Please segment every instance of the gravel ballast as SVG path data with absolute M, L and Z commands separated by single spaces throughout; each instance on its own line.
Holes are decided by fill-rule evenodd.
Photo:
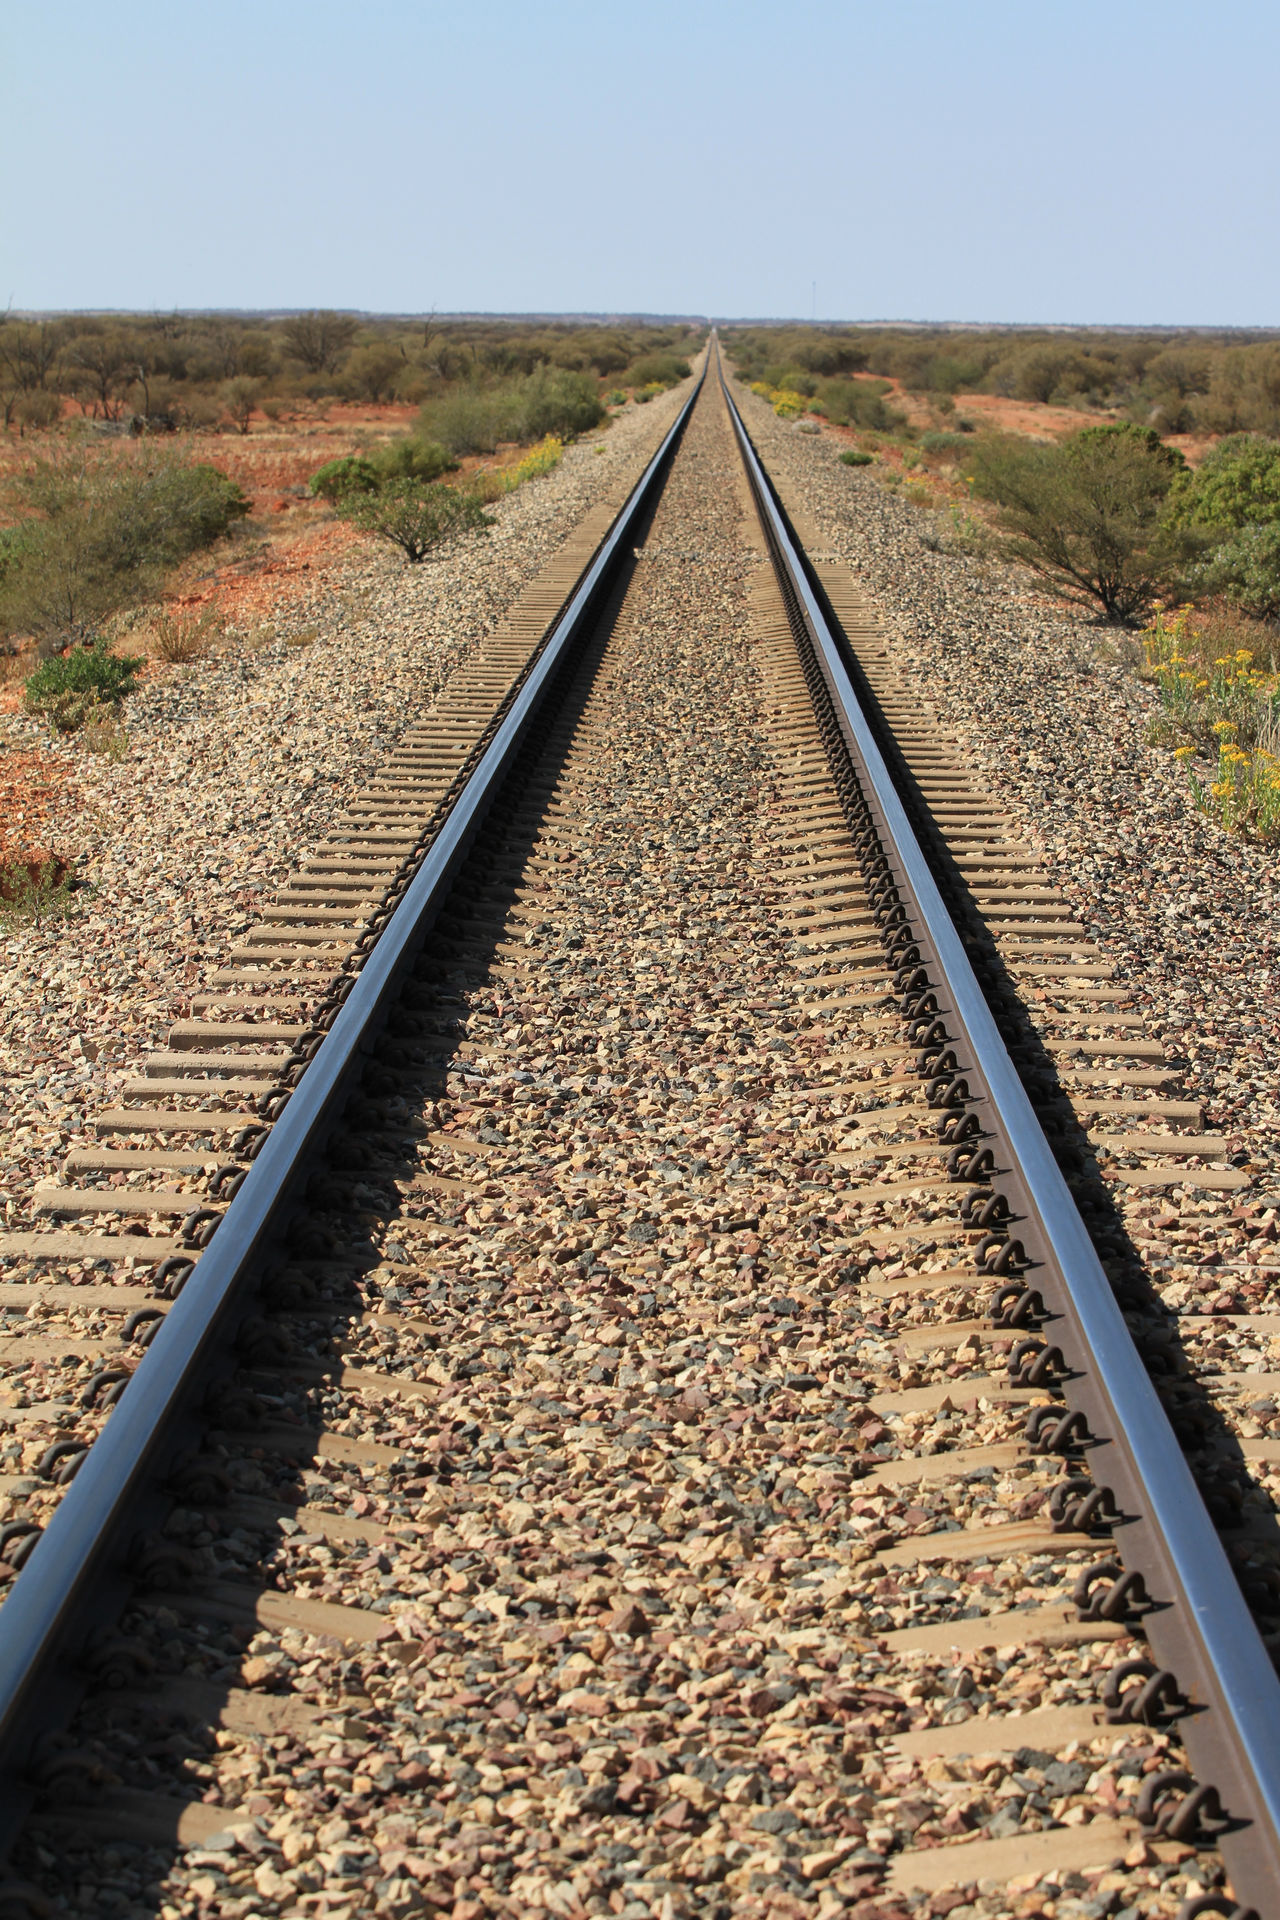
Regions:
M 180 1762 L 215 1830 L 181 1857 L 43 1839 L 23 1860 L 71 1913 L 180 1916 L 617 1915 L 622 1920 L 989 1920 L 1171 1914 L 1212 1868 L 1138 1844 L 1113 1868 L 1114 1834 L 1084 1873 L 1041 1887 L 1021 1848 L 1127 1812 L 1168 1738 L 1145 1727 L 991 1752 L 978 1725 L 964 1754 L 898 1752 L 895 1737 L 1090 1702 L 1123 1637 L 1025 1648 L 1009 1633 L 1007 1610 L 1061 1605 L 1091 1545 L 1059 1546 L 1035 1520 L 1055 1466 L 1017 1446 L 1026 1406 L 1008 1398 L 978 1326 L 957 1346 L 953 1322 L 977 1314 L 970 1283 L 947 1287 L 968 1246 L 891 1003 L 880 948 L 813 866 L 816 729 L 788 706 L 768 668 L 759 543 L 737 510 L 743 492 L 725 422 L 711 394 L 692 422 L 574 739 L 488 849 L 483 883 L 459 890 L 421 972 L 440 999 L 384 1068 L 384 1117 L 351 1203 L 318 1201 L 307 1225 L 351 1262 L 317 1260 L 318 1302 L 290 1320 L 296 1360 L 340 1348 L 355 1385 L 284 1383 L 271 1419 L 324 1423 L 345 1446 L 294 1476 L 249 1434 L 222 1441 L 240 1513 L 177 1513 L 168 1530 L 198 1555 L 198 1584 L 252 1580 L 380 1622 L 359 1644 L 292 1626 L 210 1624 L 191 1606 L 142 1601 L 128 1622 L 165 1677 L 183 1675 L 316 1709 L 275 1731 L 138 1733 L 129 1780 L 158 1792 Z M 891 1892 L 904 1851 L 952 1850 L 956 1897 Z M 1008 1844 L 1004 1879 L 966 1872 L 966 1837 Z M 77 1736 L 117 1755 L 111 1702 Z M 292 1503 L 285 1525 L 255 1521 L 252 1502 Z M 814 1005 L 853 971 L 860 993 Z
M 281 881 L 316 845 L 380 762 L 592 506 L 635 480 L 690 390 L 687 383 L 568 448 L 559 467 L 498 502 L 491 532 L 470 538 L 436 562 L 409 568 L 391 548 L 372 543 L 346 568 L 341 587 L 291 605 L 274 641 L 258 652 L 242 639 L 217 659 L 164 671 L 129 698 L 120 714 L 129 749 L 121 760 L 88 752 L 80 739 L 52 740 L 44 727 L 19 715 L 0 720 L 0 748 L 40 750 L 72 771 L 49 825 L 49 840 L 88 884 L 66 920 L 0 919 L 0 1071 L 3 1077 L 0 1154 L 7 1223 L 22 1226 L 31 1185 L 48 1178 L 147 1047 L 153 1047 Z
M 1261 1193 L 1280 1187 L 1280 1003 L 1273 983 L 1280 964 L 1280 885 L 1274 853 L 1252 847 L 1212 824 L 1191 799 L 1186 775 L 1169 752 L 1145 744 L 1157 697 L 1115 658 L 1117 634 L 1072 616 L 1032 589 L 1025 575 L 997 560 L 929 550 L 924 539 L 946 538 L 945 519 L 893 496 L 869 470 L 842 467 L 835 437 L 802 433 L 735 382 L 733 392 L 772 474 L 819 524 L 824 549 L 853 570 L 898 640 L 901 674 L 960 736 L 1073 907 L 1147 1012 L 1189 1096 L 1204 1099 L 1209 1123 L 1239 1138 L 1262 1168 Z

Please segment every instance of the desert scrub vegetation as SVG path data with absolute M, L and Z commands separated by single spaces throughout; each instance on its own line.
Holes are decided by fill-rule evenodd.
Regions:
M 1243 619 L 1230 609 L 1199 613 L 1189 604 L 1173 609 L 1156 609 L 1140 636 L 1139 672 L 1159 690 L 1160 711 L 1147 730 L 1150 743 L 1170 747 L 1187 766 L 1195 802 L 1226 829 L 1265 845 L 1280 844 L 1280 687 L 1278 635 Z M 1195 761 L 1216 762 L 1216 771 L 1206 774 Z
M 428 483 L 457 468 L 458 463 L 442 445 L 407 435 L 365 454 L 348 456 L 328 462 L 313 474 L 309 483 L 310 492 L 333 503 L 346 494 L 375 492 L 392 481 L 405 480 Z
M 1111 422 L 1083 429 L 1059 443 L 1045 444 L 1011 436 L 982 436 L 972 445 L 967 474 L 978 495 L 993 503 L 1009 556 L 1033 568 L 1060 597 L 1095 608 L 1107 620 L 1131 625 L 1168 592 L 1218 596 L 1259 620 L 1280 615 L 1280 443 L 1255 435 L 1230 436 L 1211 449 L 1195 471 L 1150 428 Z
M 994 504 L 1007 556 L 1027 566 L 1060 597 L 1119 625 L 1132 625 L 1159 598 L 1188 548 L 1165 510 L 1166 499 L 1186 463 L 1180 452 L 1166 446 L 1155 432 L 1126 422 L 1087 427 L 1058 444 L 1044 444 L 1005 434 L 983 437 L 975 447 L 969 475 L 978 495 Z
M 1272 738 L 1280 724 L 1280 678 L 1277 674 L 1277 636 L 1248 630 L 1239 620 L 1197 613 L 1189 604 L 1170 610 L 1157 608 L 1139 636 L 1142 650 L 1140 672 L 1158 688 L 1162 711 L 1150 730 L 1153 743 L 1217 751 L 1221 739 L 1228 736 L 1244 747 L 1257 746 Z
M 551 472 L 559 465 L 563 455 L 563 442 L 554 435 L 549 435 L 519 460 L 506 467 L 494 469 L 480 469 L 469 484 L 483 502 L 491 502 L 513 492 L 526 482 Z
M 1269 748 L 1256 747 L 1248 751 L 1225 737 L 1220 744 L 1216 776 L 1204 781 L 1193 771 L 1189 779 L 1193 796 L 1200 808 L 1227 830 L 1261 845 L 1272 847 L 1280 845 L 1280 754 Z
M 484 382 L 476 380 L 424 404 L 417 424 L 420 435 L 456 456 L 493 453 L 501 442 L 531 443 L 553 435 L 563 441 L 597 426 L 607 416 L 597 381 L 588 373 L 542 365 L 523 378 Z
M 153 596 L 166 572 L 185 557 L 216 542 L 249 508 L 239 488 L 214 468 L 142 442 L 114 458 L 74 442 L 32 461 L 11 480 L 5 505 L 17 517 L 0 534 L 0 630 L 37 637 L 49 649 L 94 637 L 107 617 Z
M 104 639 L 99 638 L 87 645 L 74 646 L 68 653 L 45 660 L 26 681 L 22 700 L 28 713 L 46 720 L 55 732 L 66 734 L 76 732 L 119 704 L 132 689 L 143 662 L 139 656 L 116 654 Z
M 372 493 L 356 492 L 339 497 L 338 511 L 356 527 L 384 539 L 399 548 L 410 564 L 419 564 L 430 554 L 467 532 L 486 530 L 491 523 L 477 490 L 435 482 L 423 484 L 410 479 L 393 480 Z
M 167 664 L 190 664 L 206 657 L 226 639 L 226 623 L 215 607 L 208 604 L 196 611 L 187 613 L 163 607 L 152 613 L 147 623 L 151 649 L 155 656 Z
M 689 360 L 671 352 L 654 352 L 641 355 L 631 365 L 625 374 L 626 383 L 635 390 L 665 390 L 675 386 L 688 377 L 691 370 Z
M 1280 334 L 1273 330 L 1150 329 L 1146 330 L 910 327 L 722 327 L 725 349 L 745 379 L 781 386 L 789 369 L 818 378 L 868 373 L 899 382 L 905 391 L 952 404 L 959 393 L 988 394 L 1028 404 L 1065 406 L 1085 412 L 1112 411 L 1165 434 L 1250 432 L 1280 437 Z
M 800 419 L 808 414 L 835 424 L 876 432 L 899 432 L 907 426 L 904 415 L 886 406 L 883 396 L 889 389 L 886 382 L 860 380 L 820 380 L 795 369 L 769 370 L 765 378 L 748 381 L 750 391 L 767 400 L 781 419 Z
M 49 920 L 64 920 L 76 905 L 83 886 L 66 861 L 57 855 L 37 854 L 30 857 L 0 858 L 0 924 L 34 923 L 37 927 Z
M 378 455 L 330 462 L 311 479 L 312 491 L 329 498 L 340 515 L 361 530 L 382 537 L 401 549 L 410 564 L 419 564 L 433 551 L 464 533 L 484 530 L 492 523 L 483 508 L 529 480 L 553 470 L 562 459 L 563 441 L 548 434 L 520 460 L 507 467 L 476 472 L 465 484 L 447 484 L 432 476 L 457 466 L 437 444 L 405 440 L 392 443 Z
M 85 416 L 102 429 L 161 435 L 173 431 L 247 434 L 259 413 L 270 420 L 320 401 L 423 404 L 459 388 L 521 382 L 541 367 L 584 376 L 597 389 L 667 378 L 666 367 L 702 343 L 703 331 L 688 325 L 600 327 L 570 322 L 449 321 L 434 315 L 398 320 L 320 310 L 277 318 L 201 314 L 91 315 L 46 319 L 0 314 L 0 410 L 5 428 L 20 435 L 49 431 L 68 415 Z M 655 355 L 664 372 L 628 372 Z M 528 437 L 562 429 L 549 420 Z
M 1280 443 L 1256 434 L 1228 435 L 1210 450 L 1196 470 L 1180 476 L 1170 494 L 1168 518 L 1199 555 L 1188 571 L 1188 582 L 1195 590 L 1220 595 L 1255 619 L 1273 619 L 1280 615 Z

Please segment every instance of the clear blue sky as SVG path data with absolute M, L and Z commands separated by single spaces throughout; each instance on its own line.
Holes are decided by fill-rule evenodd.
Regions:
M 6 78 L 1 144 L 0 298 L 19 308 L 344 306 L 372 310 L 625 311 L 808 316 L 814 280 L 819 317 L 1275 325 L 1280 323 L 1280 4 L 1267 0 L 789 0 L 789 4 L 532 0 L 217 0 L 10 0 L 0 43 Z

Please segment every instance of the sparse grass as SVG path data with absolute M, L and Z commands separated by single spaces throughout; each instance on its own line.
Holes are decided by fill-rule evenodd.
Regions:
M 158 658 L 169 664 L 188 664 L 206 657 L 225 637 L 225 623 L 214 606 L 206 605 L 193 615 L 161 610 L 152 617 L 150 624 L 151 649 Z
M 945 539 L 946 548 L 950 551 L 978 558 L 986 558 L 993 552 L 995 543 L 991 530 L 984 522 L 956 505 L 951 505 L 948 510 L 951 528 Z
M 38 926 L 47 921 L 65 919 L 77 901 L 78 889 L 66 861 L 55 855 L 38 855 L 28 859 L 16 858 L 0 863 L 0 923 L 16 924 L 33 923 Z
M 300 650 L 308 648 L 314 644 L 319 638 L 319 630 L 314 625 L 292 634 L 286 635 L 284 639 L 284 645 L 291 650 Z
M 127 757 L 129 746 L 129 736 L 112 707 L 98 706 L 91 709 L 80 730 L 80 740 L 86 750 L 114 761 L 120 761 Z

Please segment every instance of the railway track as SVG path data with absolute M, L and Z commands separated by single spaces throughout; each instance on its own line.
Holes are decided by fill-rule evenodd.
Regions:
M 848 576 L 803 554 L 722 388 L 714 364 L 618 523 L 602 510 L 397 753 L 172 1035 L 19 1230 L 3 1238 L 8 1508 L 0 1548 L 15 1576 L 0 1609 L 0 1745 L 15 1875 L 0 1911 L 264 1913 L 946 1913 L 1167 1913 L 1275 1911 L 1277 1682 L 1257 1627 L 1274 1628 L 1276 1537 L 1264 1479 L 1274 1441 L 1240 1438 L 1231 1405 L 1272 1376 L 1209 1373 L 1221 1313 L 1171 1319 L 1113 1191 L 1235 1197 L 1248 1184 L 1177 1092 L 1100 960 L 938 722 L 902 696 L 888 642 Z M 1267 1316 L 1233 1314 L 1263 1344 Z

